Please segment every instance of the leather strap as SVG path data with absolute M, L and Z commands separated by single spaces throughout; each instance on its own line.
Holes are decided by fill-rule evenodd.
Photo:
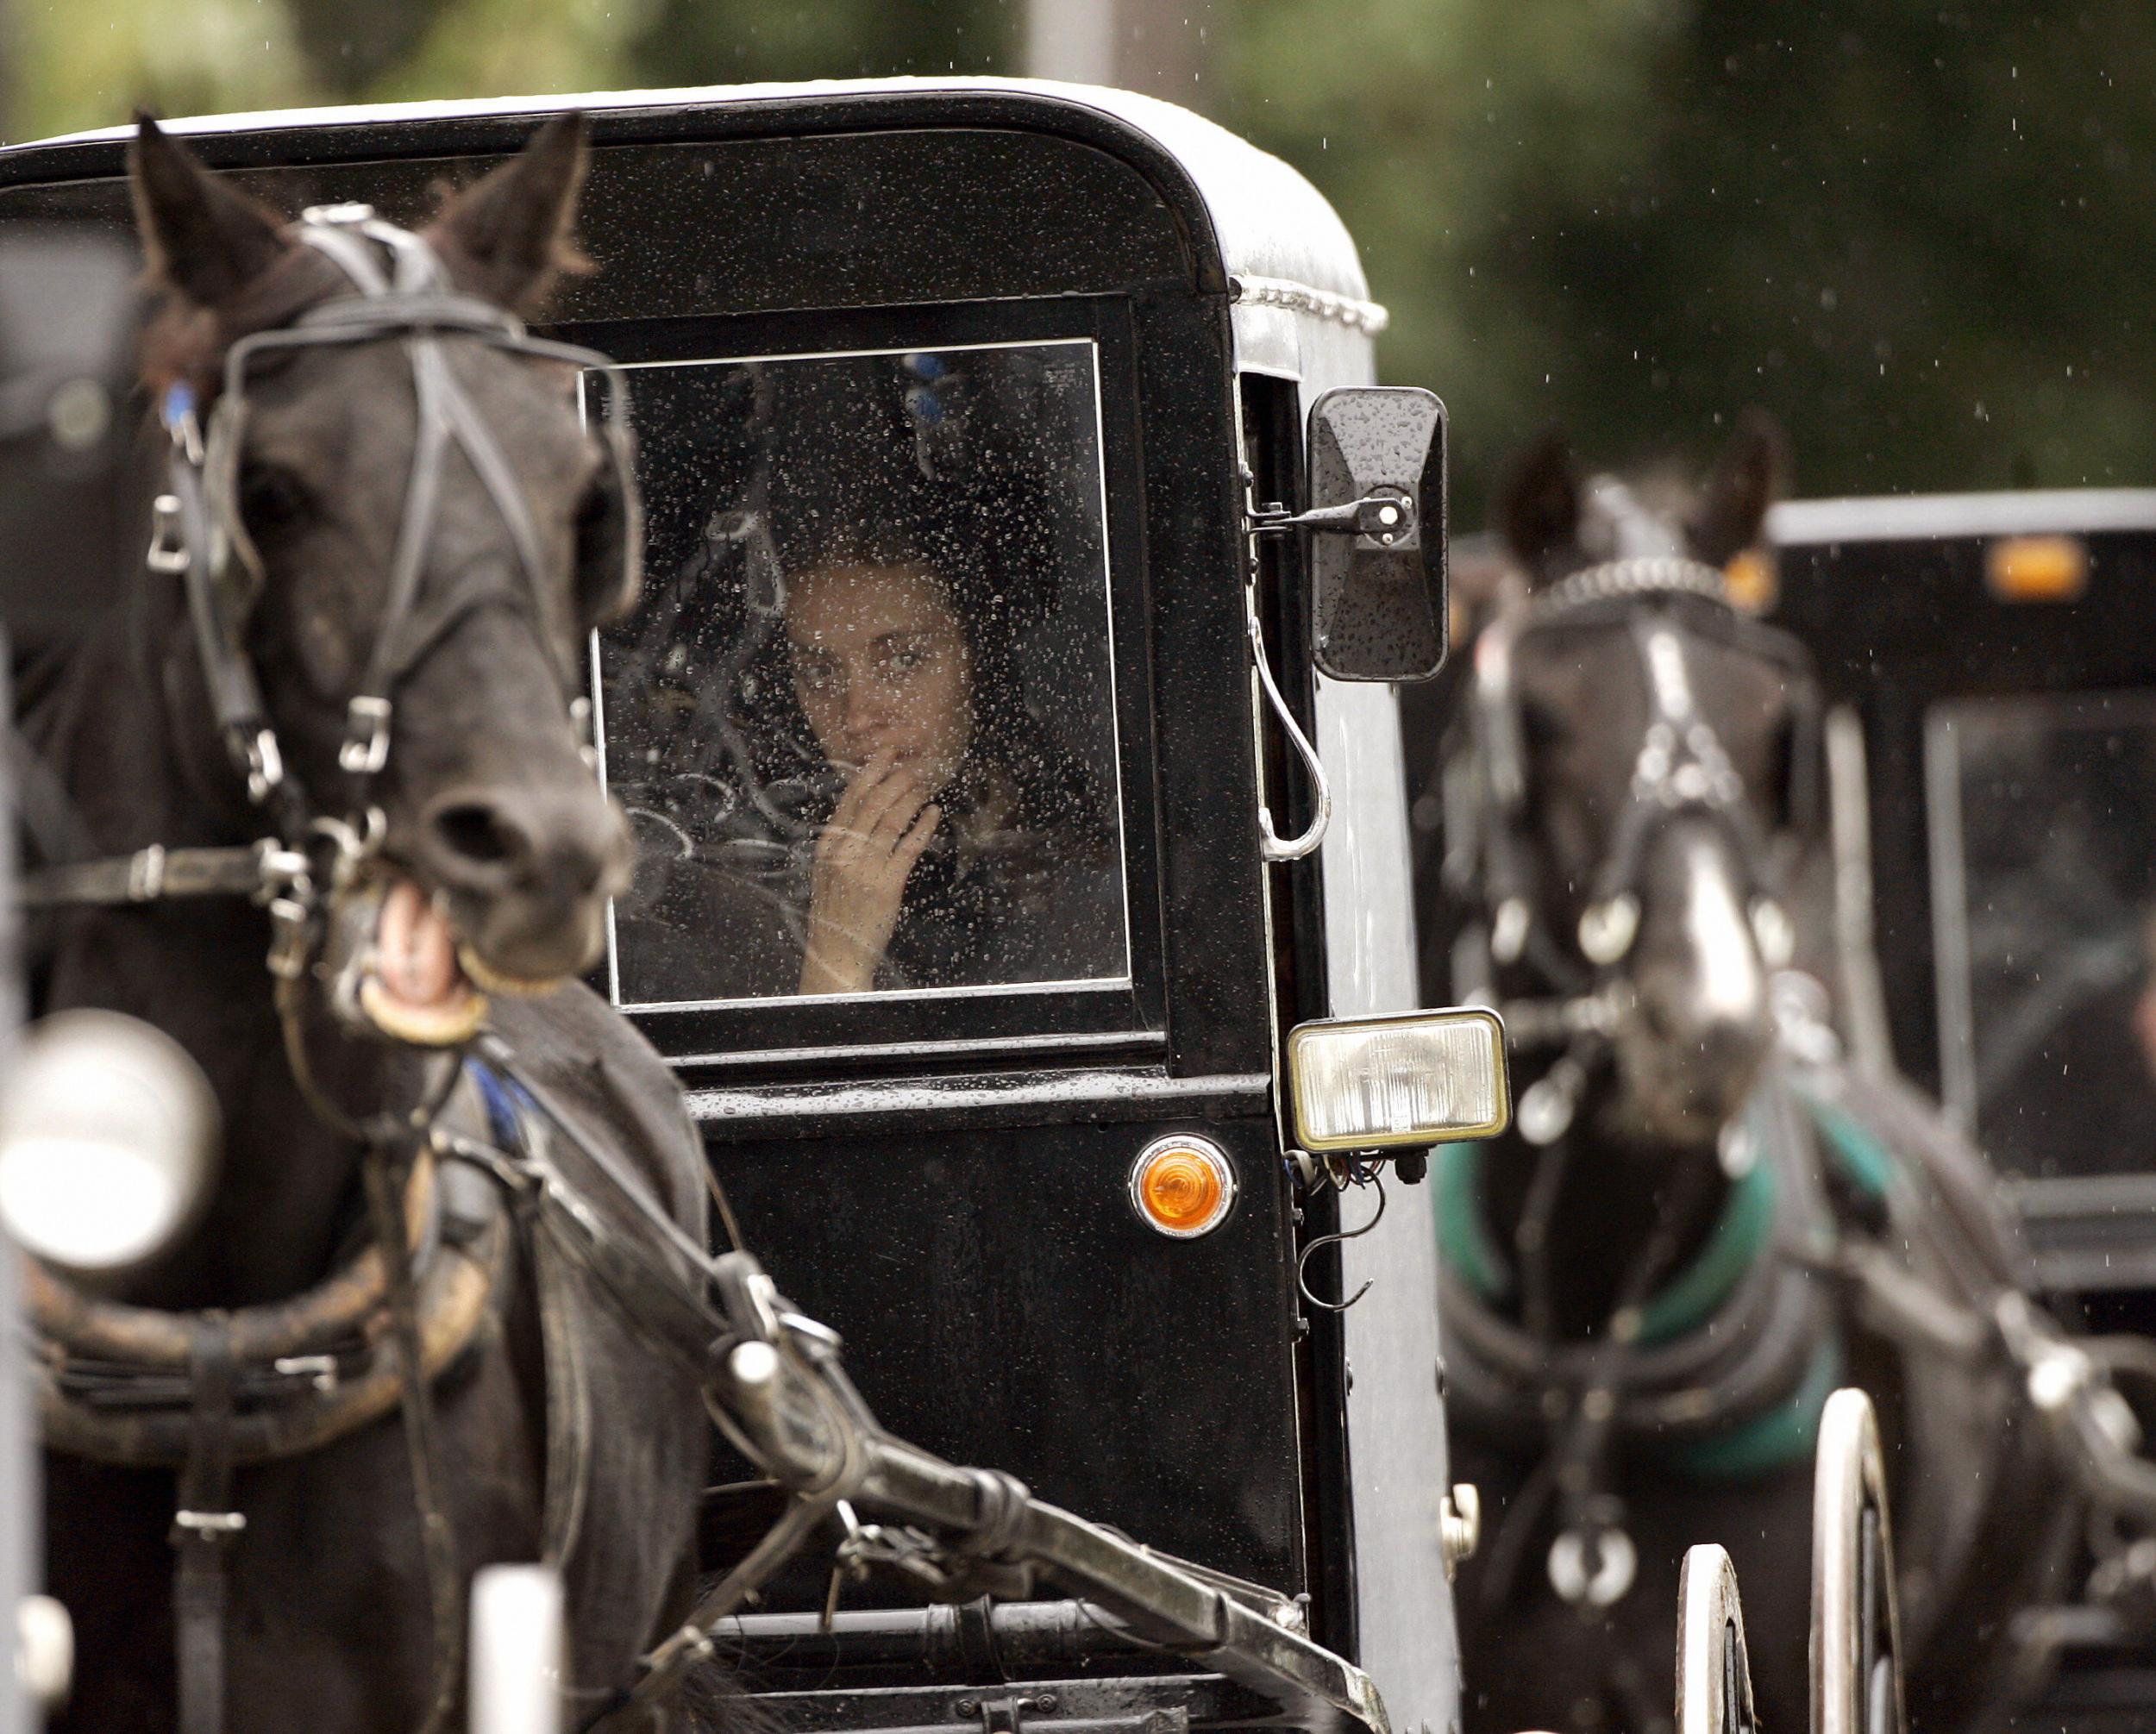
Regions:
M 427 1573 L 433 1652 L 428 1704 L 421 1734 L 442 1734 L 454 1713 L 464 1673 L 463 1587 L 430 1385 L 425 1374 L 417 1306 L 396 1178 L 391 1171 L 398 1154 L 379 1147 L 370 1153 L 362 1170 L 373 1229 L 390 1274 L 389 1298 L 393 1336 L 404 1375 L 399 1381 L 408 1456 Z
M 130 854 L 35 868 L 22 874 L 20 895 L 25 907 L 40 908 L 76 905 L 119 905 L 201 896 L 252 895 L 264 886 L 264 855 L 260 846 L 166 849 L 154 844 Z
M 547 1231 L 534 1187 L 506 1180 L 517 1202 L 522 1245 L 530 1261 L 535 1287 L 542 1352 L 546 1418 L 542 1559 L 557 1569 L 564 1566 L 579 1540 L 584 1511 L 591 1437 L 591 1401 L 575 1312 L 580 1268 L 561 1236 Z M 467 1068 L 494 1143 L 522 1162 L 531 1164 L 548 1136 L 542 1126 L 529 1124 L 518 1110 L 519 1092 L 480 1064 Z M 485 1183 L 492 1190 L 498 1178 L 490 1174 Z
M 535 1219 L 526 1242 L 534 1264 L 545 1374 L 546 1450 L 542 1558 L 557 1569 L 566 1565 L 580 1537 L 585 1508 L 591 1437 L 591 1403 L 573 1311 L 578 1286 L 573 1261 L 556 1236 L 540 1230 Z
M 179 1503 L 172 1534 L 177 1561 L 174 1597 L 181 1734 L 224 1734 L 225 1632 L 229 1552 L 246 1521 L 232 1506 L 233 1429 L 236 1369 L 229 1318 L 222 1311 L 207 1311 L 194 1317 L 195 1350 L 191 1366 L 194 1395 L 190 1452 L 179 1478 Z

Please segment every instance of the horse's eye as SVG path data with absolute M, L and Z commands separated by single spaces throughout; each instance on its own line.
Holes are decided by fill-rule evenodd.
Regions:
M 291 526 L 305 515 L 310 503 L 306 488 L 295 474 L 278 465 L 251 460 L 241 466 L 237 491 L 237 503 L 241 516 L 251 533 L 259 537 Z
M 623 578 L 629 522 L 618 477 L 609 468 L 589 484 L 578 503 L 573 522 L 579 614 L 587 624 L 604 623 L 625 608 Z

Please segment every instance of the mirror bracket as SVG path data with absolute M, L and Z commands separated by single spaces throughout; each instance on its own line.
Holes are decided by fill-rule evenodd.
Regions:
M 1307 531 L 1319 534 L 1348 534 L 1363 538 L 1373 548 L 1392 548 L 1414 546 L 1417 529 L 1416 501 L 1407 490 L 1381 485 L 1354 502 L 1294 513 L 1278 503 L 1258 504 L 1250 492 L 1255 480 L 1246 468 L 1244 472 L 1246 532 L 1253 536 Z

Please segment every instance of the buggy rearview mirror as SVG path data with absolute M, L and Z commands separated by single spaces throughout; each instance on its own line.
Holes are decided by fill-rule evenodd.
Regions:
M 1447 649 L 1445 450 L 1445 409 L 1433 393 L 1410 387 L 1354 387 L 1327 391 L 1311 408 L 1307 436 L 1308 509 L 1295 522 L 1309 532 L 1313 654 L 1318 670 L 1334 679 L 1388 682 L 1426 679 L 1438 671 Z
M 141 257 L 122 233 L 85 223 L 11 226 L 0 241 L 0 614 L 19 648 L 36 643 L 41 634 L 73 628 L 116 603 L 124 575 L 141 562 L 140 541 L 148 529 L 130 504 L 144 489 L 132 402 Z

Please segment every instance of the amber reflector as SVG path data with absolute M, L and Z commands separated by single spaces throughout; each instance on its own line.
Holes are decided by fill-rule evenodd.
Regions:
M 1987 548 L 1987 579 L 1993 593 L 2008 602 L 2066 602 L 2078 598 L 2086 588 L 2089 562 L 2086 546 L 2077 538 L 2061 535 L 2032 535 L 1996 539 Z
M 1208 1141 L 1189 1138 L 1158 1140 L 1141 1153 L 1131 1174 L 1131 1193 L 1135 1208 L 1150 1226 L 1173 1237 L 1193 1238 L 1210 1231 L 1225 1218 L 1234 1196 L 1234 1174 L 1224 1153 Z
M 1761 548 L 1742 550 L 1730 560 L 1725 569 L 1726 589 L 1732 605 L 1745 613 L 1756 616 L 1770 612 L 1778 598 L 1778 578 L 1772 555 Z

